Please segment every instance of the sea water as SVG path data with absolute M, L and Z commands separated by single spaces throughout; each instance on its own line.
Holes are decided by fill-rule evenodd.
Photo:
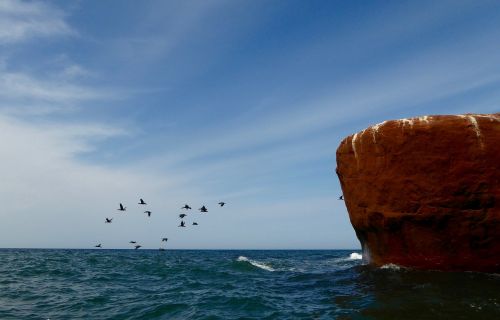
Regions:
M 61 250 L 1 249 L 0 254 L 0 319 L 401 319 L 500 319 L 500 275 L 465 272 L 450 273 L 431 271 L 417 271 L 394 266 L 375 268 L 363 265 L 360 252 L 351 250 L 313 251 L 273 251 L 173 250 L 159 251 L 145 250 Z

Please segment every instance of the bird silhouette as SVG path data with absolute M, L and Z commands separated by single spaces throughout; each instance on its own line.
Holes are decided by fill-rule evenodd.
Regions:
M 95 245 L 96 248 L 102 248 L 101 244 L 97 244 L 99 245 Z
M 131 241 L 128 243 L 135 244 L 136 244 L 136 241 Z
M 167 242 L 168 240 L 168 238 L 162 238 L 162 242 Z
M 124 207 L 122 203 L 119 204 L 120 208 L 116 210 L 120 211 L 126 211 L 126 207 Z
M 339 200 L 344 200 L 344 198 L 342 194 L 338 199 Z
M 179 218 L 183 219 L 183 218 L 187 216 L 187 214 L 179 214 Z
M 150 217 L 152 212 L 150 211 L 144 211 L 144 214 L 145 212 L 148 216 L 149 217 Z
M 193 209 L 187 204 L 186 204 L 182 207 L 180 208 L 182 209 L 184 209 L 188 210 Z
M 222 207 L 227 203 L 223 202 L 222 202 L 217 203 L 221 206 L 219 207 Z
M 111 223 L 113 219 L 114 218 L 109 219 L 111 218 L 105 218 L 105 223 Z
M 197 222 L 193 222 L 192 225 L 198 225 L 198 223 Z
M 148 203 L 144 202 L 145 201 L 141 198 L 139 203 L 137 203 L 141 205 L 145 205 Z
M 181 221 L 181 225 L 180 223 L 179 227 L 185 227 L 185 223 L 182 219 Z
M 200 212 L 204 213 L 208 212 L 207 208 L 204 206 L 203 206 L 197 210 L 201 211 Z
M 134 248 L 135 246 L 135 250 L 136 250 L 142 247 L 141 245 L 135 245 Z

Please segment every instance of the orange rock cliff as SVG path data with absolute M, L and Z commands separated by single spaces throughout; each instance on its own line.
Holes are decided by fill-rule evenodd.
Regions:
M 500 113 L 432 116 L 388 121 L 370 127 L 344 139 L 337 150 L 337 171 L 350 219 L 363 250 L 363 256 L 366 261 L 377 266 L 390 263 L 422 269 L 495 272 L 500 272 Z

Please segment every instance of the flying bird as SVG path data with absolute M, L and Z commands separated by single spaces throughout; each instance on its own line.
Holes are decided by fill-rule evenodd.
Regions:
M 151 215 L 151 211 L 144 211 L 144 214 L 145 212 L 148 216 L 149 218 Z
M 135 244 L 136 244 L 136 241 L 131 241 L 128 243 Z
M 105 218 L 105 223 L 111 223 L 113 219 L 114 218 L 109 219 L 111 218 Z
M 122 203 L 119 204 L 120 208 L 116 210 L 120 211 L 126 211 L 126 207 L 124 207 Z
M 193 209 L 187 204 L 186 204 L 182 207 L 180 208 L 182 209 L 184 209 L 188 210 Z
M 167 242 L 168 240 L 168 238 L 162 238 L 162 242 Z
M 199 211 L 204 213 L 208 212 L 207 208 L 205 206 L 201 206 L 203 207 L 199 208 Z
M 95 245 L 96 248 L 102 248 L 101 244 L 97 244 L 99 245 Z
M 139 245 L 135 245 L 135 250 L 139 249 L 139 248 L 143 246 Z
M 144 202 L 145 201 L 141 198 L 139 203 L 137 203 L 141 205 L 145 205 L 148 203 Z
M 187 214 L 179 214 L 179 218 L 183 219 L 183 218 L 187 216 Z
M 217 203 L 221 206 L 219 207 L 222 207 L 227 203 L 223 202 L 222 202 Z
M 185 223 L 182 219 L 181 221 L 181 225 L 180 223 L 179 227 L 185 227 Z
M 193 222 L 192 226 L 193 225 L 198 225 L 198 223 L 197 222 Z
M 344 198 L 342 194 L 338 199 L 339 200 L 344 200 Z

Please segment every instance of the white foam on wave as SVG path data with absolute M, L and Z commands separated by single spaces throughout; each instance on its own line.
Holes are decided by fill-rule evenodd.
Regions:
M 402 269 L 401 268 L 401 267 L 395 264 L 390 263 L 388 264 L 383 265 L 379 268 L 381 269 L 398 270 Z
M 361 260 L 362 258 L 362 254 L 361 254 L 354 252 L 350 254 L 349 259 L 350 260 Z
M 333 260 L 336 265 L 339 262 L 344 262 L 353 261 L 362 260 L 363 257 L 362 254 L 354 252 L 347 257 L 339 258 L 337 258 Z
M 239 256 L 237 259 L 237 261 L 242 262 L 247 262 L 254 266 L 264 270 L 272 272 L 272 271 L 276 271 L 273 268 L 260 262 L 253 260 L 246 258 L 248 257 L 243 256 Z

